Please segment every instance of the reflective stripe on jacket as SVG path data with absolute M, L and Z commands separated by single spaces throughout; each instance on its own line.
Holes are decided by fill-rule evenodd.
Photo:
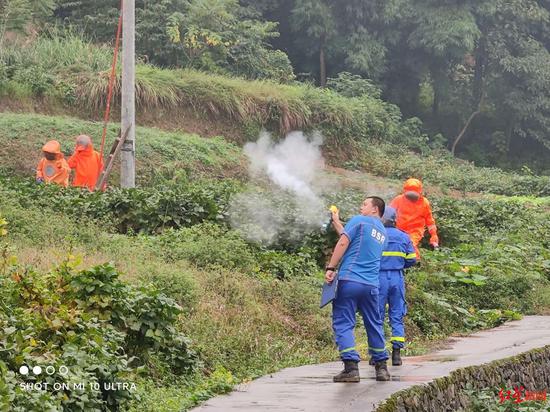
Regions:
M 388 241 L 387 245 L 384 249 L 380 265 L 380 271 L 399 271 L 414 265 L 416 262 L 416 254 L 414 246 L 409 236 L 405 232 L 394 227 L 386 227 Z

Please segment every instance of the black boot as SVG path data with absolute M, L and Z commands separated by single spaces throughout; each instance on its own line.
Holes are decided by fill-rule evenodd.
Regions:
M 400 366 L 402 365 L 402 361 L 400 352 L 400 348 L 398 348 L 394 347 L 392 351 L 392 366 Z
M 348 360 L 344 360 L 344 370 L 337 375 L 333 377 L 333 382 L 359 382 L 360 378 L 358 366 L 358 362 Z
M 390 375 L 387 368 L 386 360 L 382 361 L 379 361 L 375 363 L 376 380 L 379 381 L 389 381 L 390 379 Z

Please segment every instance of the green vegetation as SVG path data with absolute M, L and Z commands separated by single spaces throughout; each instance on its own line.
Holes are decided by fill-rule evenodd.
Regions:
M 153 363 L 176 375 L 192 373 L 198 365 L 196 355 L 189 350 L 187 338 L 175 330 L 174 325 L 181 309 L 175 302 L 150 288 L 138 288 L 127 286 L 120 282 L 115 268 L 109 265 L 97 266 L 87 270 L 76 270 L 78 262 L 71 258 L 45 274 L 17 264 L 15 257 L 9 255 L 7 245 L 2 245 L 3 257 L 0 263 L 1 275 L 0 282 L 2 311 L 0 315 L 1 341 L 0 369 L 3 378 L 0 384 L 0 406 L 16 411 L 40 410 L 94 410 L 117 409 L 126 399 L 133 399 L 129 388 L 111 389 L 144 366 Z M 53 366 L 56 372 L 39 376 L 30 381 L 36 385 L 47 385 L 84 383 L 81 389 L 30 391 L 20 388 L 17 373 L 21 365 L 40 366 Z M 71 371 L 66 375 L 60 368 L 63 364 Z M 4 234 L 6 223 L 3 219 L 0 223 Z
M 150 356 L 143 369 L 130 368 L 123 380 L 137 383 L 138 391 L 129 394 L 133 400 L 122 409 L 157 411 L 160 398 L 168 411 L 185 409 L 218 393 L 223 393 L 238 383 L 285 367 L 330 360 L 333 355 L 328 313 L 319 311 L 317 306 L 319 279 L 301 275 L 279 280 L 279 272 L 271 272 L 271 265 L 257 266 L 255 256 L 264 253 L 219 225 L 205 224 L 178 231 L 166 231 L 160 236 L 121 236 L 113 226 L 101 226 L 90 217 L 66 215 L 52 205 L 33 203 L 28 186 L 24 182 L 18 191 L 12 180 L 10 189 L 5 185 L 0 207 L 9 225 L 9 244 L 24 266 L 32 264 L 39 279 L 69 255 L 82 256 L 84 269 L 110 260 L 130 287 L 165 294 L 176 301 L 181 310 L 175 332 L 190 337 L 190 349 L 199 355 L 201 367 L 192 373 L 176 374 L 160 360 Z M 21 363 L 10 356 L 9 370 L 16 372 Z M 78 208 L 79 200 L 75 195 L 73 207 Z M 293 256 L 278 252 L 292 262 Z M 67 198 L 75 194 L 71 191 L 66 191 Z M 27 400 L 23 397 L 19 400 L 24 405 Z M 84 273 L 96 270 L 86 269 Z
M 361 145 L 364 149 L 360 151 L 359 160 L 355 162 L 349 162 L 346 166 L 352 168 L 359 168 L 380 176 L 403 179 L 415 176 L 433 184 L 437 184 L 444 189 L 454 189 L 464 194 L 468 192 L 479 193 L 490 193 L 511 196 L 529 195 L 534 196 L 550 196 L 550 176 L 538 176 L 526 167 L 521 172 L 511 173 L 495 168 L 477 167 L 470 163 L 453 159 L 447 151 L 443 150 L 428 152 L 421 156 L 410 151 L 406 148 L 398 145 L 372 141 Z
M 447 0 L 393 0 L 372 2 L 354 1 L 344 4 L 331 0 L 165 0 L 161 2 L 136 2 L 137 52 L 142 61 L 164 68 L 175 68 L 175 75 L 142 73 L 140 90 L 146 91 L 152 77 L 173 78 L 182 83 L 179 69 L 191 69 L 249 79 L 266 79 L 289 84 L 294 78 L 356 96 L 362 93 L 395 104 L 406 117 L 420 117 L 422 131 L 463 157 L 483 165 L 518 169 L 525 165 L 536 171 L 548 174 L 549 143 L 548 106 L 550 47 L 549 37 L 550 7 L 545 1 L 467 0 L 458 3 Z M 79 97 L 93 96 L 92 90 L 103 90 L 119 13 L 117 0 L 98 0 L 89 5 L 86 1 L 63 0 L 5 0 L 0 3 L 0 49 L 3 55 L 0 71 L 4 90 L 42 95 L 50 93 L 52 83 L 66 83 L 55 88 L 58 98 L 74 99 L 75 86 L 83 92 Z M 61 62 L 78 47 L 66 30 L 84 36 L 104 49 L 103 65 L 86 67 L 86 52 L 66 66 L 66 77 L 41 69 L 41 59 L 14 74 L 14 53 L 7 50 L 29 47 L 28 34 L 39 44 L 46 37 L 68 36 L 71 47 L 60 50 Z M 346 93 L 341 82 L 354 86 L 352 93 Z M 182 92 L 189 89 L 176 86 L 180 101 Z M 161 97 L 173 98 L 172 92 Z M 81 78 L 76 83 L 70 75 Z M 265 116 L 261 110 L 256 117 Z
M 454 160 L 445 151 L 431 152 L 428 148 L 425 155 L 416 154 L 399 145 L 370 139 L 356 146 L 357 151 L 352 157 L 356 159 L 343 164 L 347 168 L 365 170 L 374 175 L 401 179 L 416 175 L 430 183 L 439 185 L 443 189 L 454 189 L 463 192 L 481 192 L 508 195 L 550 196 L 550 177 L 535 175 L 526 168 L 523 174 L 509 173 L 493 168 L 480 168 L 466 162 Z M 137 144 L 139 183 L 146 185 L 172 178 L 181 179 L 201 177 L 230 177 L 241 178 L 245 176 L 243 155 L 238 147 L 220 138 L 205 139 L 195 135 L 163 131 L 146 127 L 137 129 L 140 136 Z M 5 150 L 0 153 L 1 169 L 10 174 L 31 174 L 39 159 L 41 146 L 49 139 L 60 140 L 64 152 L 71 153 L 74 142 L 74 136 L 83 133 L 93 136 L 96 142 L 101 134 L 101 124 L 84 121 L 74 118 L 2 113 L 0 117 L 0 142 Z M 108 132 L 108 145 L 117 133 L 116 126 L 110 125 Z M 328 154 L 339 149 L 327 148 Z M 117 170 L 115 170 L 113 185 L 117 180 Z
M 242 152 L 238 147 L 221 138 L 204 139 L 196 135 L 168 132 L 151 128 L 137 128 L 140 138 L 137 145 L 139 184 L 151 184 L 156 181 L 166 179 L 181 179 L 203 177 L 235 177 L 244 176 Z M 82 121 L 74 118 L 0 113 L 0 141 L 3 147 L 0 157 L 1 168 L 5 173 L 12 174 L 32 175 L 41 154 L 41 148 L 46 141 L 53 139 L 60 141 L 63 151 L 68 154 L 72 154 L 77 134 L 88 134 L 92 137 L 98 150 L 102 128 L 100 123 Z M 108 129 L 106 150 L 107 152 L 118 131 L 115 125 L 110 125 Z M 118 167 L 111 183 L 116 184 Z
M 268 246 L 253 243 L 231 226 L 229 212 L 234 197 L 261 184 L 248 182 L 243 151 L 236 145 L 255 139 L 264 128 L 279 137 L 293 130 L 320 131 L 325 138 L 323 151 L 330 165 L 363 172 L 356 178 L 366 182 L 374 175 L 401 180 L 415 175 L 425 181 L 438 223 L 442 248 L 434 253 L 424 249 L 422 265 L 407 272 L 407 354 L 418 353 L 435 341 L 453 334 L 491 327 L 526 314 L 548 313 L 550 306 L 550 180 L 548 174 L 548 87 L 550 7 L 542 2 L 490 0 L 486 2 L 430 0 L 352 1 L 345 7 L 330 1 L 167 0 L 160 2 L 136 2 L 139 34 L 136 93 L 139 121 L 146 127 L 137 128 L 138 189 L 118 190 L 116 172 L 105 194 L 35 184 L 31 179 L 44 142 L 59 139 L 65 152 L 71 152 L 76 134 L 90 134 L 98 147 L 102 114 L 106 97 L 118 1 L 54 1 L 0 0 L 0 110 L 0 213 L 7 222 L 0 221 L 0 410 L 11 409 L 167 411 L 185 410 L 238 384 L 286 367 L 335 359 L 329 311 L 317 309 L 323 268 L 336 236 L 315 229 L 298 237 L 290 235 L 301 216 L 285 193 L 274 195 L 284 233 Z M 28 377 L 37 381 L 135 382 L 136 390 L 101 391 L 88 386 L 80 391 L 23 392 L 17 371 L 21 365 L 64 365 L 71 366 L 71 375 Z M 364 194 L 353 190 L 334 190 L 325 201 L 338 204 L 344 217 L 353 215 Z M 121 81 L 118 72 L 112 118 L 118 119 Z M 448 149 L 455 141 L 458 152 L 476 164 L 454 158 Z M 118 131 L 114 123 L 108 127 L 107 149 Z M 475 401 L 481 410 L 487 397 L 482 393 Z
M 144 111 L 169 112 L 173 116 L 180 116 L 189 112 L 212 118 L 216 122 L 226 121 L 237 125 L 240 130 L 238 138 L 242 141 L 243 137 L 256 138 L 262 127 L 285 134 L 291 130 L 321 128 L 331 138 L 339 138 L 339 144 L 346 144 L 368 136 L 384 140 L 397 138 L 401 115 L 396 107 L 366 95 L 350 99 L 329 90 L 322 90 L 306 85 L 282 85 L 267 81 L 249 81 L 216 75 L 206 75 L 197 71 L 161 69 L 150 65 L 141 64 L 137 66 L 136 81 L 136 105 Z M 69 110 L 76 106 L 79 112 L 88 112 L 94 116 L 104 106 L 108 85 L 109 51 L 104 47 L 95 47 L 74 36 L 42 38 L 23 46 L 13 46 L 3 51 L 0 61 L 0 91 L 3 96 L 33 97 L 45 97 L 48 105 L 64 105 Z M 120 101 L 120 83 L 115 84 L 114 101 Z M 169 123 L 177 125 L 177 120 L 171 119 Z
M 286 367 L 334 359 L 328 311 L 319 311 L 317 305 L 322 266 L 335 239 L 315 231 L 296 242 L 281 241 L 267 248 L 250 243 L 228 227 L 227 210 L 232 195 L 246 189 L 243 181 L 214 179 L 221 175 L 243 177 L 241 149 L 220 139 L 209 139 L 142 128 L 141 150 L 150 169 L 141 166 L 143 187 L 133 190 L 111 189 L 104 194 L 45 186 L 15 176 L 31 166 L 21 166 L 21 153 L 38 152 L 43 140 L 58 137 L 66 150 L 72 147 L 72 137 L 82 131 L 98 136 L 99 124 L 72 119 L 32 115 L 2 114 L 0 138 L 6 149 L 1 163 L 11 176 L 0 180 L 0 207 L 10 226 L 10 242 L 24 264 L 33 264 L 33 273 L 53 273 L 67 255 L 83 255 L 85 273 L 110 260 L 129 288 L 145 288 L 173 299 L 180 307 L 174 332 L 190 338 L 189 348 L 202 366 L 192 372 L 172 373 L 160 359 L 147 358 L 145 375 L 131 364 L 123 376 L 137 384 L 138 391 L 118 399 L 130 410 L 155 410 L 161 399 L 166 401 L 166 411 L 185 409 L 216 394 L 230 390 L 237 383 Z M 408 353 L 419 353 L 431 341 L 456 333 L 494 326 L 525 313 L 544 313 L 550 306 L 550 265 L 547 199 L 530 197 L 457 199 L 432 197 L 444 248 L 438 253 L 424 251 L 424 265 L 408 273 Z M 524 176 L 486 170 L 449 162 L 445 173 L 435 174 L 444 167 L 433 157 L 420 157 L 388 143 L 369 146 L 380 157 L 361 150 L 361 160 L 366 164 L 373 159 L 394 161 L 390 153 L 402 154 L 386 170 L 377 163 L 367 167 L 397 178 L 424 160 L 426 177 L 441 184 L 441 189 L 469 190 L 467 186 L 454 186 L 451 176 L 461 176 L 462 185 L 468 184 L 462 166 L 487 179 L 472 188 L 509 194 L 506 183 L 517 184 L 518 193 L 537 193 L 544 178 Z M 351 192 L 333 194 L 344 215 L 352 215 L 363 193 Z M 290 226 L 297 212 L 288 207 L 282 213 Z M 181 164 L 185 172 L 173 172 L 174 164 Z M 293 204 L 281 197 L 279 206 Z M 35 402 L 22 397 L 19 402 Z
M 161 398 L 166 411 L 185 409 L 211 396 L 231 389 L 237 383 L 286 367 L 334 359 L 329 313 L 318 309 L 318 294 L 325 254 L 334 241 L 329 237 L 315 231 L 299 242 L 275 244 L 268 249 L 248 242 L 228 227 L 224 211 L 231 194 L 242 190 L 242 183 L 230 184 L 219 182 L 174 180 L 135 190 L 109 190 L 105 195 L 33 185 L 30 181 L 12 177 L 2 179 L 0 186 L 0 208 L 9 225 L 9 243 L 22 263 L 35 268 L 20 272 L 40 274 L 27 277 L 39 287 L 60 277 L 59 263 L 69 255 L 84 256 L 83 269 L 70 269 L 68 277 L 109 275 L 116 286 L 128 291 L 128 299 L 144 290 L 170 307 L 171 298 L 180 307 L 168 318 L 174 328 L 165 338 L 189 337 L 189 352 L 196 353 L 199 368 L 185 372 L 172 372 L 173 362 L 141 354 L 142 369 L 131 363 L 121 376 L 137 384 L 137 391 L 117 398 L 129 410 L 155 410 Z M 550 307 L 550 262 L 548 225 L 549 209 L 532 203 L 529 199 L 475 199 L 458 201 L 447 198 L 432 198 L 440 226 L 443 249 L 439 252 L 423 251 L 424 265 L 408 273 L 408 352 L 417 354 L 429 340 L 442 338 L 450 334 L 494 326 L 525 313 L 542 313 Z M 355 192 L 337 194 L 343 215 L 352 214 L 363 194 Z M 9 357 L 9 370 L 14 371 L 23 363 L 22 359 Z M 35 400 L 18 395 L 18 402 L 24 405 Z M 9 276 L 2 280 L 17 288 L 19 283 Z M 283 214 L 291 218 L 296 212 L 290 209 Z M 120 272 L 124 285 L 115 277 Z M 109 260 L 115 266 L 101 266 Z M 41 342 L 30 330 L 28 335 Z M 60 401 L 52 394 L 51 403 Z M 142 233 L 131 237 L 123 233 Z M 157 205 L 172 205 L 168 210 Z
M 550 402 L 542 400 L 531 400 L 533 401 L 523 400 L 517 403 L 518 396 L 514 397 L 515 392 L 514 389 L 504 389 L 504 393 L 502 396 L 507 397 L 507 391 L 510 390 L 511 394 L 510 399 L 502 401 L 501 400 L 501 388 L 495 388 L 493 389 L 487 389 L 479 391 L 469 391 L 468 394 L 471 399 L 470 407 L 464 412 L 509 412 L 522 411 L 543 412 L 547 411 L 550 406 Z M 519 399 L 525 399 L 525 393 L 518 392 L 519 394 Z

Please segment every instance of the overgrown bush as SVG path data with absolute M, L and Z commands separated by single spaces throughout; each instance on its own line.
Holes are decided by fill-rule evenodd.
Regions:
M 17 199 L 22 207 L 37 206 L 63 213 L 79 219 L 84 218 L 107 222 L 121 233 L 135 233 L 139 232 L 154 233 L 173 227 L 177 228 L 190 226 L 206 220 L 219 221 L 223 219 L 230 196 L 237 188 L 229 181 L 218 182 L 168 183 L 155 189 L 126 189 L 112 188 L 104 192 L 90 192 L 83 190 L 70 188 L 66 189 L 53 185 L 37 185 L 31 180 L 22 181 L 19 179 L 3 178 L 0 191 L 6 196 Z
M 249 273 L 253 272 L 256 265 L 253 250 L 237 233 L 211 223 L 204 223 L 193 227 L 176 230 L 169 230 L 152 240 L 162 252 L 165 258 L 171 260 L 186 260 L 204 268 L 211 266 L 220 266 L 230 269 L 234 269 Z
M 121 404 L 135 396 L 135 389 L 130 384 L 142 366 L 148 365 L 152 353 L 175 374 L 191 374 L 197 366 L 198 358 L 189 346 L 187 338 L 177 331 L 174 326 L 181 309 L 175 302 L 152 288 L 137 288 L 122 284 L 113 265 L 104 265 L 85 270 L 77 270 L 78 260 L 72 258 L 47 273 L 38 273 L 31 268 L 18 266 L 8 247 L 4 242 L 0 266 L 0 365 L 3 378 L 0 382 L 0 408 L 16 411 L 41 410 L 72 410 L 93 411 L 118 410 Z M 19 374 L 20 367 L 25 365 L 31 368 L 39 365 L 45 373 Z M 21 383 L 29 385 L 42 385 L 42 390 L 22 388 Z M 5 221 L 2 221 L 0 230 L 5 234 Z M 46 371 L 46 367 L 54 367 L 53 372 Z M 67 374 L 61 367 L 68 367 Z

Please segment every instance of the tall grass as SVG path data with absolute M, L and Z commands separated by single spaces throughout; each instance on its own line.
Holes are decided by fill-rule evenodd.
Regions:
M 97 72 L 108 70 L 112 62 L 112 49 L 107 45 L 93 45 L 86 42 L 76 34 L 69 32 L 61 36 L 55 34 L 45 37 L 38 37 L 30 43 L 22 44 L 18 42 L 7 44 L 2 54 L 2 60 L 9 63 L 15 68 L 19 66 L 39 66 L 53 74 L 78 73 L 82 71 Z
M 189 70 L 170 70 L 139 63 L 136 70 L 136 102 L 139 109 L 181 112 L 181 108 L 242 125 L 254 125 L 256 130 L 263 127 L 283 134 L 296 129 L 324 129 L 330 137 L 337 137 L 341 140 L 351 140 L 365 136 L 389 138 L 401 121 L 399 110 L 375 97 L 347 98 L 329 90 L 325 90 L 302 84 L 282 85 L 268 81 L 250 81 Z M 68 33 L 61 36 L 55 35 L 39 38 L 25 45 L 11 45 L 3 52 L 0 64 L 8 70 L 0 71 L 0 84 L 4 73 L 4 82 L 15 80 L 20 83 L 30 83 L 32 91 L 56 97 L 66 104 L 97 112 L 105 106 L 112 55 L 112 47 L 91 45 L 76 35 Z M 121 86 L 120 69 L 114 89 L 114 102 L 120 101 Z M 30 66 L 34 69 L 32 75 L 25 72 Z M 34 84 L 43 76 L 38 85 Z

